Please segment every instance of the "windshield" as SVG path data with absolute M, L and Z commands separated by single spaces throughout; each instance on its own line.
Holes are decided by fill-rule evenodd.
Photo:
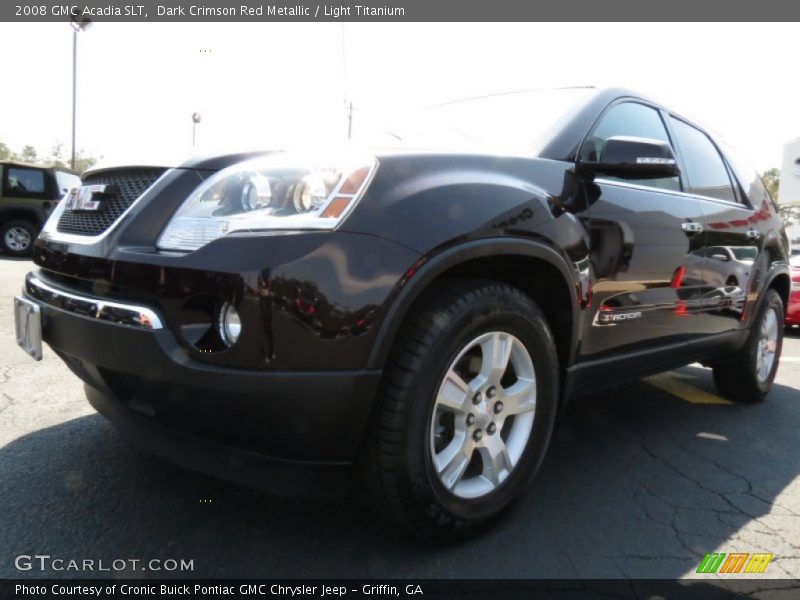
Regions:
M 435 106 L 396 122 L 392 126 L 381 128 L 379 134 L 384 140 L 373 138 L 371 142 L 422 148 L 451 148 L 497 152 L 534 157 L 542 149 L 553 133 L 585 103 L 595 92 L 594 88 L 582 87 L 514 92 L 466 99 Z

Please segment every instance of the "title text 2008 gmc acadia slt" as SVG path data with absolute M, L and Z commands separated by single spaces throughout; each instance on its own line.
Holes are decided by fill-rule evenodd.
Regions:
M 780 359 L 785 305 L 790 288 L 787 240 L 775 206 L 755 172 L 732 149 L 690 121 L 653 102 L 621 90 L 565 89 L 491 96 L 439 106 L 390 135 L 401 149 L 300 154 L 290 151 L 196 159 L 178 166 L 140 166 L 90 171 L 57 208 L 35 245 L 35 264 L 15 305 L 19 343 L 37 357 L 45 340 L 85 384 L 89 403 L 144 447 L 188 467 L 241 482 L 314 494 L 337 487 L 355 476 L 374 503 L 411 531 L 428 538 L 451 539 L 474 533 L 500 513 L 528 486 L 544 457 L 558 411 L 568 397 L 626 377 L 636 377 L 698 361 L 711 366 L 720 394 L 744 402 L 761 401 L 770 390 Z

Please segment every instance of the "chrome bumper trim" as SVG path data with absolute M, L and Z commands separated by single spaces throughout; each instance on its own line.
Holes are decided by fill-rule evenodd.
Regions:
M 163 329 L 163 322 L 156 312 L 149 308 L 104 300 L 79 295 L 55 288 L 45 283 L 33 274 L 26 276 L 25 291 L 32 298 L 50 306 L 86 317 L 108 322 L 151 330 Z

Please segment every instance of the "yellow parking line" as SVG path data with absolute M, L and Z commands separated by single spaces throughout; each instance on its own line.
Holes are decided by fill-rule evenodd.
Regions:
M 643 381 L 677 397 L 685 401 L 695 404 L 706 404 L 729 405 L 733 403 L 718 396 L 697 388 L 685 382 L 676 374 L 670 372 L 666 372 L 645 378 Z

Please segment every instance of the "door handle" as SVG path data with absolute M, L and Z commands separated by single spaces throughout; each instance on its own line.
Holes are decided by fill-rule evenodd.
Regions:
M 685 222 L 680 225 L 683 231 L 690 234 L 695 234 L 700 233 L 704 230 L 702 224 L 695 222 L 689 221 L 691 222 Z
M 751 228 L 751 229 L 747 230 L 746 235 L 747 239 L 754 240 L 758 238 L 760 234 L 757 230 Z

